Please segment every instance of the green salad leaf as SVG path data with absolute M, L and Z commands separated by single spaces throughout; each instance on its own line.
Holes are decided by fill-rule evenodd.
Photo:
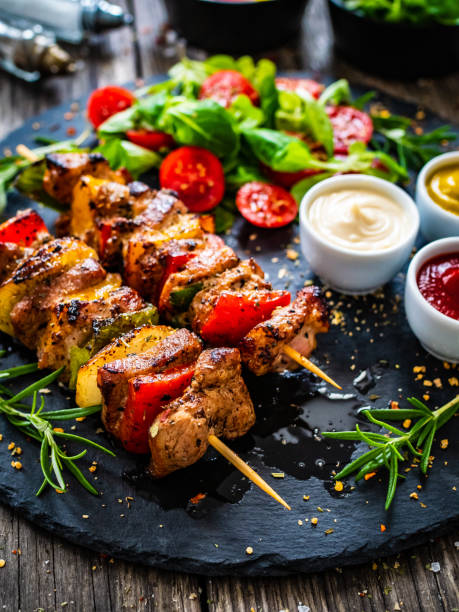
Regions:
M 327 86 L 320 96 L 318 101 L 323 105 L 330 104 L 334 105 L 351 104 L 352 98 L 349 83 L 346 79 L 340 79 Z
M 230 113 L 216 102 L 209 99 L 196 101 L 179 99 L 177 103 L 169 105 L 164 111 L 158 124 L 159 129 L 172 135 L 177 142 L 183 145 L 193 145 L 207 148 L 219 157 L 231 156 L 237 153 L 239 146 L 239 134 L 235 129 L 235 122 Z
M 106 157 L 112 169 L 126 168 L 135 180 L 142 174 L 155 167 L 159 167 L 162 160 L 161 156 L 154 152 L 117 137 L 112 137 L 107 139 L 94 149 Z
M 430 132 L 417 134 L 411 129 L 412 121 L 405 117 L 394 115 L 383 117 L 375 114 L 372 118 L 375 132 L 383 137 L 382 141 L 375 137 L 372 142 L 375 148 L 383 150 L 386 154 L 395 153 L 403 168 L 418 170 L 431 159 L 444 151 L 443 144 L 456 140 L 457 136 L 448 126 L 442 126 L 435 129 Z
M 297 138 L 289 135 L 283 132 L 264 128 L 256 128 L 258 129 L 243 130 L 243 135 L 253 154 L 259 161 L 277 171 L 290 172 L 295 172 L 310 167 L 312 156 L 306 144 Z
M 416 24 L 425 24 L 433 21 L 441 23 L 445 25 L 459 25 L 459 3 L 455 0 L 343 0 L 344 5 L 347 9 L 360 12 L 369 17 L 390 22 L 408 22 Z
M 21 168 L 21 158 L 18 156 L 9 156 L 0 160 L 0 213 L 3 212 L 6 205 L 7 192 Z

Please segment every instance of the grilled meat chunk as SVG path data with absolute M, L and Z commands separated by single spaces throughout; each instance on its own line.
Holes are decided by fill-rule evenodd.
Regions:
M 33 248 L 25 247 L 12 243 L 0 243 L 0 283 L 7 279 L 13 272 L 20 262 L 33 253 Z
M 144 374 L 160 373 L 166 370 L 191 364 L 196 360 L 202 349 L 201 342 L 197 336 L 185 329 L 180 329 L 165 338 L 146 351 L 138 354 L 132 354 L 104 365 L 98 372 L 98 385 L 103 397 L 102 420 L 107 430 L 117 437 L 120 418 L 125 407 L 128 395 L 128 382 L 131 378 Z
M 271 318 L 255 326 L 242 340 L 239 346 L 243 362 L 255 375 L 263 375 L 271 371 L 278 371 L 297 368 L 297 364 L 283 354 L 282 349 L 284 345 L 289 344 L 304 356 L 308 356 L 316 346 L 316 333 L 328 332 L 329 326 L 327 306 L 321 297 L 319 287 L 310 286 L 299 291 L 295 300 L 288 306 L 276 309 L 272 314 Z
M 220 348 L 203 351 L 197 362 L 194 376 L 190 386 L 184 395 L 168 404 L 164 412 L 157 417 L 150 430 L 149 443 L 152 457 L 150 467 L 151 474 L 156 478 L 165 476 L 176 470 L 192 465 L 204 455 L 208 447 L 208 435 L 212 434 L 230 439 L 244 435 L 255 424 L 255 415 L 253 405 L 241 374 L 241 366 L 240 355 L 237 349 Z
M 97 260 L 97 254 L 83 242 L 72 238 L 53 239 L 34 251 L 31 255 L 19 263 L 9 278 L 4 281 L 0 288 L 0 330 L 14 336 L 14 330 L 10 315 L 17 303 L 28 295 L 32 295 L 38 285 L 45 283 L 51 285 L 55 279 L 63 273 L 76 265 L 89 259 Z
M 43 186 L 46 192 L 58 201 L 65 204 L 70 204 L 72 200 L 72 195 L 73 189 L 81 176 L 86 174 L 95 177 L 122 183 L 126 182 L 122 173 L 112 171 L 106 159 L 100 153 L 55 153 L 46 156 L 46 169 L 43 181 Z
M 156 304 L 159 297 L 162 281 L 167 266 L 168 258 L 187 253 L 195 253 L 205 244 L 199 239 L 192 239 L 174 240 L 158 243 L 147 236 L 138 235 L 131 238 L 125 247 L 124 268 L 124 280 L 128 285 L 133 287 L 146 298 Z
M 271 284 L 264 280 L 264 272 L 253 259 L 241 261 L 236 267 L 230 268 L 218 275 L 204 282 L 204 288 L 194 297 L 190 307 L 190 319 L 192 323 L 193 330 L 199 334 L 203 325 L 212 311 L 222 291 L 234 291 L 240 293 L 245 293 L 260 290 L 271 289 Z
M 185 270 L 171 274 L 166 281 L 160 295 L 159 304 L 159 310 L 167 317 L 171 317 L 174 312 L 173 298 L 171 299 L 171 295 L 193 285 L 200 283 L 199 290 L 202 289 L 202 283 L 228 269 L 235 267 L 239 263 L 239 259 L 232 249 L 224 244 L 223 240 L 214 234 L 209 234 L 204 236 L 205 246 L 199 252 L 196 257 L 187 263 Z
M 122 313 L 138 311 L 146 305 L 135 290 L 125 287 L 121 287 L 104 298 L 88 301 L 81 299 L 73 299 L 55 306 L 47 326 L 39 340 L 37 348 L 37 353 L 40 368 L 51 368 L 56 369 L 62 366 L 69 366 L 71 347 L 82 346 L 91 334 L 94 325 L 101 321 L 114 318 Z
M 146 227 L 154 229 L 163 230 L 179 222 L 182 215 L 186 215 L 188 211 L 186 207 L 178 198 L 176 193 L 170 190 L 164 189 L 157 191 L 153 190 L 143 191 L 140 196 L 135 195 L 139 193 L 138 182 L 133 190 L 130 184 L 131 190 L 131 198 L 133 209 L 133 214 L 139 227 Z
M 59 276 L 47 282 L 47 280 L 35 287 L 34 291 L 26 296 L 15 305 L 10 315 L 16 337 L 31 350 L 37 346 L 39 331 L 45 326 L 51 314 L 51 309 L 67 296 L 95 285 L 105 279 L 106 273 L 98 261 L 93 258 L 89 258 L 65 271 Z

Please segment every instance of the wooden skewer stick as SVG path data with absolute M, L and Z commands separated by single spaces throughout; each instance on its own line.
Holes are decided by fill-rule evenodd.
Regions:
M 209 443 L 242 473 L 263 491 L 272 497 L 287 509 L 291 511 L 291 508 L 267 483 L 246 463 L 224 443 L 214 435 L 210 434 L 208 438 Z
M 16 148 L 17 153 L 29 161 L 33 163 L 38 161 L 39 159 L 37 155 L 30 149 L 27 146 L 23 144 L 19 144 Z
M 284 353 L 299 364 L 332 385 L 337 389 L 342 390 L 342 387 L 340 386 L 334 381 L 324 372 L 316 365 L 297 351 L 288 345 L 283 347 Z

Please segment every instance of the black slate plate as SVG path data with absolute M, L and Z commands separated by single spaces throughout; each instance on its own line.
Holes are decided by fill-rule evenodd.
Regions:
M 389 401 L 426 393 L 421 381 L 415 381 L 414 365 L 427 365 L 427 379 L 441 378 L 443 388 L 429 388 L 431 406 L 443 404 L 458 390 L 450 387 L 446 379 L 459 374 L 426 354 L 407 327 L 401 299 L 404 277 L 402 273 L 382 291 L 368 297 L 346 298 L 331 292 L 326 295 L 336 314 L 330 333 L 320 338 L 315 358 L 344 388 L 344 396 L 337 396 L 306 372 L 247 379 L 257 410 L 257 423 L 249 434 L 231 446 L 255 467 L 293 507 L 290 513 L 259 491 L 211 449 L 198 464 L 156 483 L 144 475 L 144 464 L 116 447 L 116 459 L 91 451 L 83 468 L 102 494 L 93 498 L 70 478 L 69 494 L 59 496 L 48 490 L 40 499 L 33 495 L 41 482 L 38 449 L 1 418 L 0 469 L 1 501 L 13 507 L 25 517 L 68 540 L 114 556 L 164 568 L 207 574 L 278 575 L 301 571 L 314 571 L 359 562 L 405 549 L 447 529 L 459 519 L 459 444 L 459 419 L 452 419 L 439 436 L 450 440 L 447 452 L 440 450 L 437 439 L 432 453 L 437 457 L 428 480 L 421 480 L 417 469 L 408 470 L 406 481 L 400 484 L 390 513 L 384 511 L 386 477 L 372 479 L 351 490 L 352 482 L 347 482 L 343 493 L 335 493 L 330 472 L 361 450 L 348 443 L 321 440 L 319 430 L 352 428 L 358 419 L 357 409 L 364 404 L 384 408 Z M 298 228 L 270 231 L 256 230 L 239 219 L 227 241 L 242 255 L 254 254 L 277 288 L 299 289 L 312 275 L 302 256 L 295 262 L 284 258 L 287 244 L 300 251 L 294 240 Z M 8 136 L 0 146 L 14 149 L 19 142 L 32 146 L 38 122 L 40 133 L 63 139 L 69 126 L 82 129 L 84 121 L 81 113 L 69 122 L 62 118 L 69 105 L 64 105 L 36 117 Z M 3 336 L 0 343 L 11 350 L 1 368 L 34 360 L 33 355 Z M 95 416 L 75 425 L 77 432 L 106 444 L 112 443 L 100 429 L 99 419 Z M 71 406 L 70 394 L 58 386 L 45 398 L 49 408 Z M 21 473 L 10 467 L 9 440 L 23 446 Z M 382 96 L 381 101 L 394 112 L 413 116 L 416 108 Z M 10 215 L 31 202 L 12 192 L 6 213 Z M 40 205 L 34 205 L 51 227 L 56 214 Z M 429 114 L 423 124 L 430 130 L 442 122 Z M 198 493 L 206 493 L 205 499 L 194 505 L 188 501 Z M 87 470 L 93 458 L 99 462 L 96 474 L 90 474 Z M 422 482 L 418 502 L 408 496 Z M 320 520 L 315 528 L 306 519 L 315 516 Z M 284 478 L 272 478 L 271 473 L 284 472 Z M 248 545 L 253 548 L 253 555 L 245 553 Z M 352 384 L 358 375 L 361 383 Z M 382 534 L 381 523 L 388 527 Z

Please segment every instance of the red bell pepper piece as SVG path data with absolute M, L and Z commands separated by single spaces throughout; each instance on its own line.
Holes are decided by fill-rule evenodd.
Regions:
M 194 371 L 194 364 L 192 365 L 158 374 L 150 375 L 141 375 L 128 380 L 129 390 L 128 399 L 121 424 L 120 435 L 123 446 L 127 451 L 135 453 L 148 453 L 148 431 L 157 415 L 161 412 L 163 406 L 181 395 L 190 384 Z
M 180 270 L 184 266 L 192 259 L 196 257 L 196 253 L 192 252 L 173 252 L 167 254 L 165 268 L 160 282 L 159 295 L 161 292 L 163 287 L 169 276 Z
M 102 222 L 99 226 L 100 239 L 99 240 L 99 255 L 102 259 L 104 256 L 108 241 L 112 235 L 112 224 L 109 222 Z
M 25 211 L 20 212 L 15 216 L 0 225 L 0 243 L 12 243 L 26 247 L 32 245 L 35 241 L 45 238 L 49 233 L 42 218 L 34 211 L 29 209 Z
M 216 301 L 215 305 L 200 330 L 201 337 L 210 344 L 217 346 L 235 346 L 254 326 L 270 317 L 274 309 L 280 306 L 285 306 L 290 303 L 291 297 L 289 291 L 259 291 L 248 294 L 222 292 Z

